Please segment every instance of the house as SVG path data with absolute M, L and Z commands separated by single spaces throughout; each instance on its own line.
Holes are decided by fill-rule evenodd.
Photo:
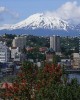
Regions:
M 52 62 L 53 60 L 53 58 L 55 54 L 54 50 L 51 48 L 49 48 L 46 52 L 46 61 L 48 62 Z
M 1 41 L 0 44 L 0 62 L 3 62 L 4 63 L 9 61 L 10 59 L 10 51 L 8 47 L 7 48 L 6 43 Z

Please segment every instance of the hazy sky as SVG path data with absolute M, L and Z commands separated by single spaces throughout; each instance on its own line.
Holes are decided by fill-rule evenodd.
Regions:
M 80 0 L 0 0 L 0 25 L 7 24 L 13 24 L 21 21 L 25 19 L 31 15 L 37 13 L 41 13 L 43 12 L 49 14 L 53 13 L 54 14 L 57 16 L 59 16 L 64 19 L 68 19 L 69 20 L 71 18 L 76 20 L 73 20 L 78 22 L 80 19 Z

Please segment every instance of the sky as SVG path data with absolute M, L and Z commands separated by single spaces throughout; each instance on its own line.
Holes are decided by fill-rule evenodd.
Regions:
M 45 13 L 49 15 L 54 15 L 60 17 L 65 20 L 73 19 L 72 20 L 72 22 L 77 23 L 80 21 L 80 0 L 0 0 L 0 26 L 4 25 L 5 24 L 14 24 L 19 22 L 27 18 L 31 15 L 37 13 Z

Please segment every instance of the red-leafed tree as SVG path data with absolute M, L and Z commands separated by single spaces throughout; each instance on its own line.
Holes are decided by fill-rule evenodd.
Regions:
M 40 68 L 39 68 L 32 63 L 28 62 L 24 62 L 21 68 L 20 67 L 20 72 L 19 72 L 15 81 L 13 82 L 11 86 L 10 87 L 8 83 L 5 84 L 5 87 L 0 94 L 1 98 L 5 99 L 22 100 L 39 100 L 37 99 L 39 96 L 40 94 L 43 98 L 43 100 L 47 92 L 46 93 L 43 91 L 46 91 L 46 89 L 50 88 L 52 84 L 60 84 L 61 82 L 62 71 L 60 65 L 48 64 L 44 64 L 46 65 L 42 67 Z

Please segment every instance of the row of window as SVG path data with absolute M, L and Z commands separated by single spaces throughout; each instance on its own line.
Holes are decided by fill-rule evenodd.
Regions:
M 5 59 L 5 57 L 0 57 L 0 59 Z

